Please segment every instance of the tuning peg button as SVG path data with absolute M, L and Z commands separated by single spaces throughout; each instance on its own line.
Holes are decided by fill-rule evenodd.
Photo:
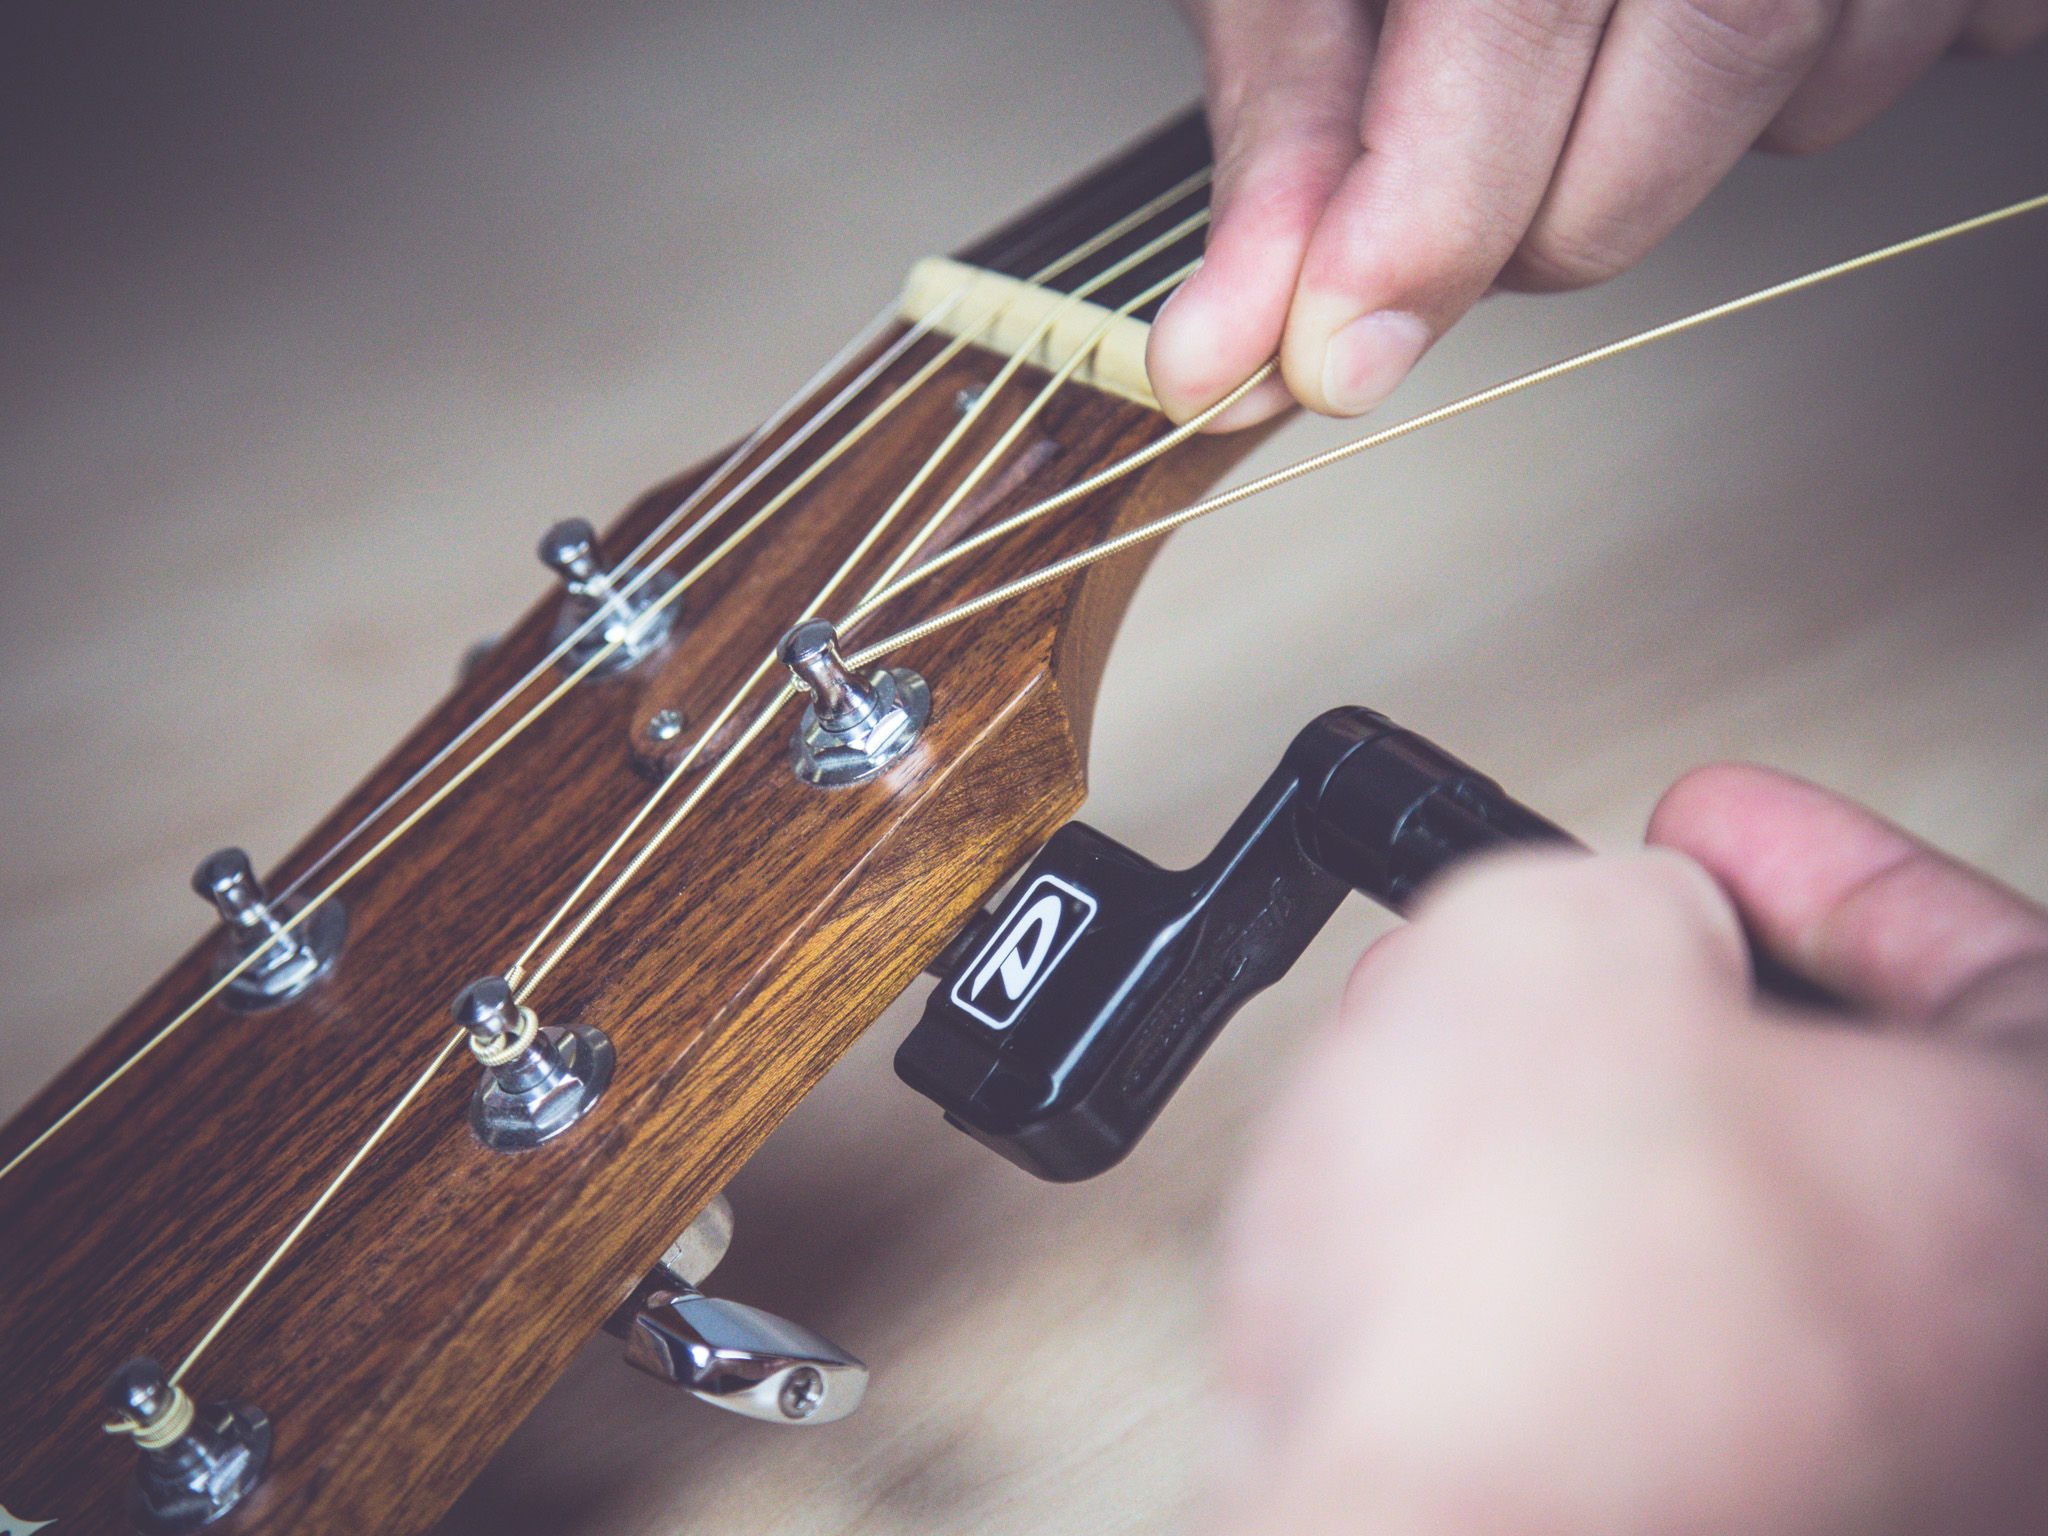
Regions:
M 793 1425 L 825 1424 L 848 1416 L 860 1405 L 867 1385 L 868 1369 L 859 1359 L 813 1331 L 756 1308 L 705 1296 L 690 1285 L 651 1294 L 632 1320 L 625 1355 L 628 1363 L 714 1406 L 763 1421 Z
M 339 901 L 329 900 L 307 917 L 293 924 L 301 905 L 289 899 L 273 903 L 267 897 L 247 854 L 239 848 L 226 848 L 201 861 L 192 879 L 193 890 L 213 903 L 229 933 L 215 960 L 216 979 L 241 968 L 221 991 L 223 1002 L 242 1011 L 258 1011 L 279 1006 L 299 996 L 328 970 L 340 952 L 346 936 L 346 915 Z
M 928 721 L 932 704 L 929 687 L 919 675 L 905 668 L 883 668 L 864 678 L 849 669 L 840 654 L 835 628 L 823 619 L 808 619 L 789 630 L 779 644 L 779 655 L 796 684 L 811 697 L 791 745 L 791 766 L 800 780 L 823 787 L 847 786 L 871 780 L 912 748 Z
M 540 1026 L 531 1010 L 517 1005 L 509 984 L 499 976 L 486 976 L 464 988 L 451 1007 L 454 1020 L 470 1034 L 471 1050 L 485 1069 L 471 1100 L 470 1121 L 477 1138 L 493 1150 L 516 1151 L 534 1147 L 567 1131 L 590 1111 L 612 1078 L 616 1059 L 608 1036 L 591 1024 L 570 1027 Z

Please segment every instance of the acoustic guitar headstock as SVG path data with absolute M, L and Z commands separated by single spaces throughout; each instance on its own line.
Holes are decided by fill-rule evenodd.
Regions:
M 1053 582 L 890 654 L 882 681 L 839 675 L 822 631 L 778 653 L 799 620 L 844 617 L 907 570 L 1166 436 L 1142 383 L 1144 320 L 1201 244 L 1207 141 L 1191 116 L 978 245 L 914 273 L 905 308 L 741 448 L 649 492 L 598 538 L 573 524 L 550 530 L 542 552 L 568 584 L 512 627 L 443 704 L 260 885 L 244 861 L 211 860 L 199 882 L 228 919 L 0 1133 L 1 1505 L 67 1533 L 151 1524 L 149 1504 L 123 1509 L 138 1462 L 190 1469 L 202 1441 L 221 1454 L 222 1531 L 405 1532 L 428 1524 L 808 1088 L 1082 799 L 1094 689 L 1146 550 Z M 838 641 L 848 652 L 1187 501 L 1250 446 L 1244 436 L 1189 438 L 1132 473 L 960 558 L 860 617 Z

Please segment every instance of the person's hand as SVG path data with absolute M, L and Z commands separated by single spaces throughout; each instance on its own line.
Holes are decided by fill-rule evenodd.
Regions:
M 1651 825 L 1659 849 L 1630 857 L 1517 854 L 1454 876 L 1358 965 L 1337 1022 L 1316 1041 L 1270 1120 L 1227 1224 L 1223 1281 L 1226 1422 L 1213 1529 L 1251 1533 L 1497 1536 L 1675 1533 L 2013 1533 L 2048 1530 L 2048 912 L 1826 792 L 1756 768 L 1697 772 L 1667 795 Z M 1750 1000 L 1739 920 L 1787 962 L 1869 1011 L 1855 1020 L 1773 1013 Z
M 1753 144 L 1802 152 L 1835 143 L 1868 122 L 1948 47 L 2012 52 L 2048 34 L 2048 0 L 1182 0 L 1206 53 L 1210 120 L 1218 156 L 1205 264 L 1170 301 L 1153 327 L 1148 361 L 1155 392 L 1169 413 L 1183 420 L 1223 396 L 1278 351 L 1283 371 L 1217 420 L 1216 429 L 1246 424 L 1294 399 L 1318 411 L 1353 416 L 1381 402 L 1417 358 L 1492 285 L 1554 290 L 1596 282 L 1631 265 L 1663 238 Z

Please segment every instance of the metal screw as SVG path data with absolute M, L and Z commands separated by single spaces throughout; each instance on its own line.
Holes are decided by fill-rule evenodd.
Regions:
M 821 1373 L 815 1368 L 806 1366 L 794 1371 L 786 1380 L 779 1395 L 779 1405 L 782 1412 L 788 1419 L 801 1420 L 812 1415 L 822 1403 L 824 1396 L 824 1383 Z
M 650 739 L 659 742 L 673 741 L 682 731 L 685 723 L 682 713 L 672 708 L 666 708 L 656 712 L 649 720 L 647 729 Z

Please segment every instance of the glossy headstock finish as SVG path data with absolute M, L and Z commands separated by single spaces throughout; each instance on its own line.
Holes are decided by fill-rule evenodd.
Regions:
M 509 1157 L 479 1145 L 466 1116 L 477 1069 L 463 1054 L 434 1078 L 190 1373 L 193 1397 L 256 1402 L 276 1428 L 265 1481 L 217 1530 L 404 1533 L 430 1524 L 667 1244 L 984 898 L 1082 799 L 1089 715 L 1113 631 L 1144 563 L 1142 551 L 1049 586 L 892 656 L 930 681 L 935 714 L 917 749 L 869 785 L 824 791 L 798 783 L 785 762 L 795 706 L 739 756 L 693 815 L 530 999 L 545 1024 L 596 1024 L 617 1046 L 618 1076 L 594 1113 L 555 1143 Z M 290 1005 L 253 1015 L 210 1004 L 0 1184 L 0 1432 L 8 1506 L 67 1532 L 127 1530 L 120 1504 L 134 1449 L 101 1431 L 100 1385 L 113 1366 L 140 1353 L 173 1363 L 195 1342 L 448 1038 L 447 1003 L 473 977 L 503 969 L 654 787 L 646 720 L 656 708 L 721 696 L 764 655 L 956 416 L 955 396 L 992 378 L 998 361 L 969 349 L 687 594 L 676 640 L 633 672 L 573 690 L 345 887 L 349 942 L 331 976 Z M 1196 439 L 1123 482 L 949 569 L 862 626 L 856 645 L 1183 502 L 1250 446 L 1242 437 Z M 983 525 L 1157 438 L 1168 425 L 1143 407 L 1070 388 L 1033 424 L 1010 458 L 1030 465 L 970 508 Z M 329 847 L 545 654 L 556 605 L 544 602 L 272 877 L 280 884 Z M 11 1156 L 205 989 L 217 936 L 192 953 L 0 1134 L 0 1160 Z M 656 489 L 608 530 L 606 549 L 625 550 L 690 493 L 703 469 Z M 952 462 L 972 464 L 1043 377 L 1026 370 Z M 838 420 L 852 422 L 939 348 L 919 340 Z M 377 822 L 377 837 L 496 736 L 485 730 Z M 697 547 L 707 549 L 809 460 L 801 452 L 732 508 Z M 846 590 L 861 591 L 900 545 L 892 538 L 866 556 Z

